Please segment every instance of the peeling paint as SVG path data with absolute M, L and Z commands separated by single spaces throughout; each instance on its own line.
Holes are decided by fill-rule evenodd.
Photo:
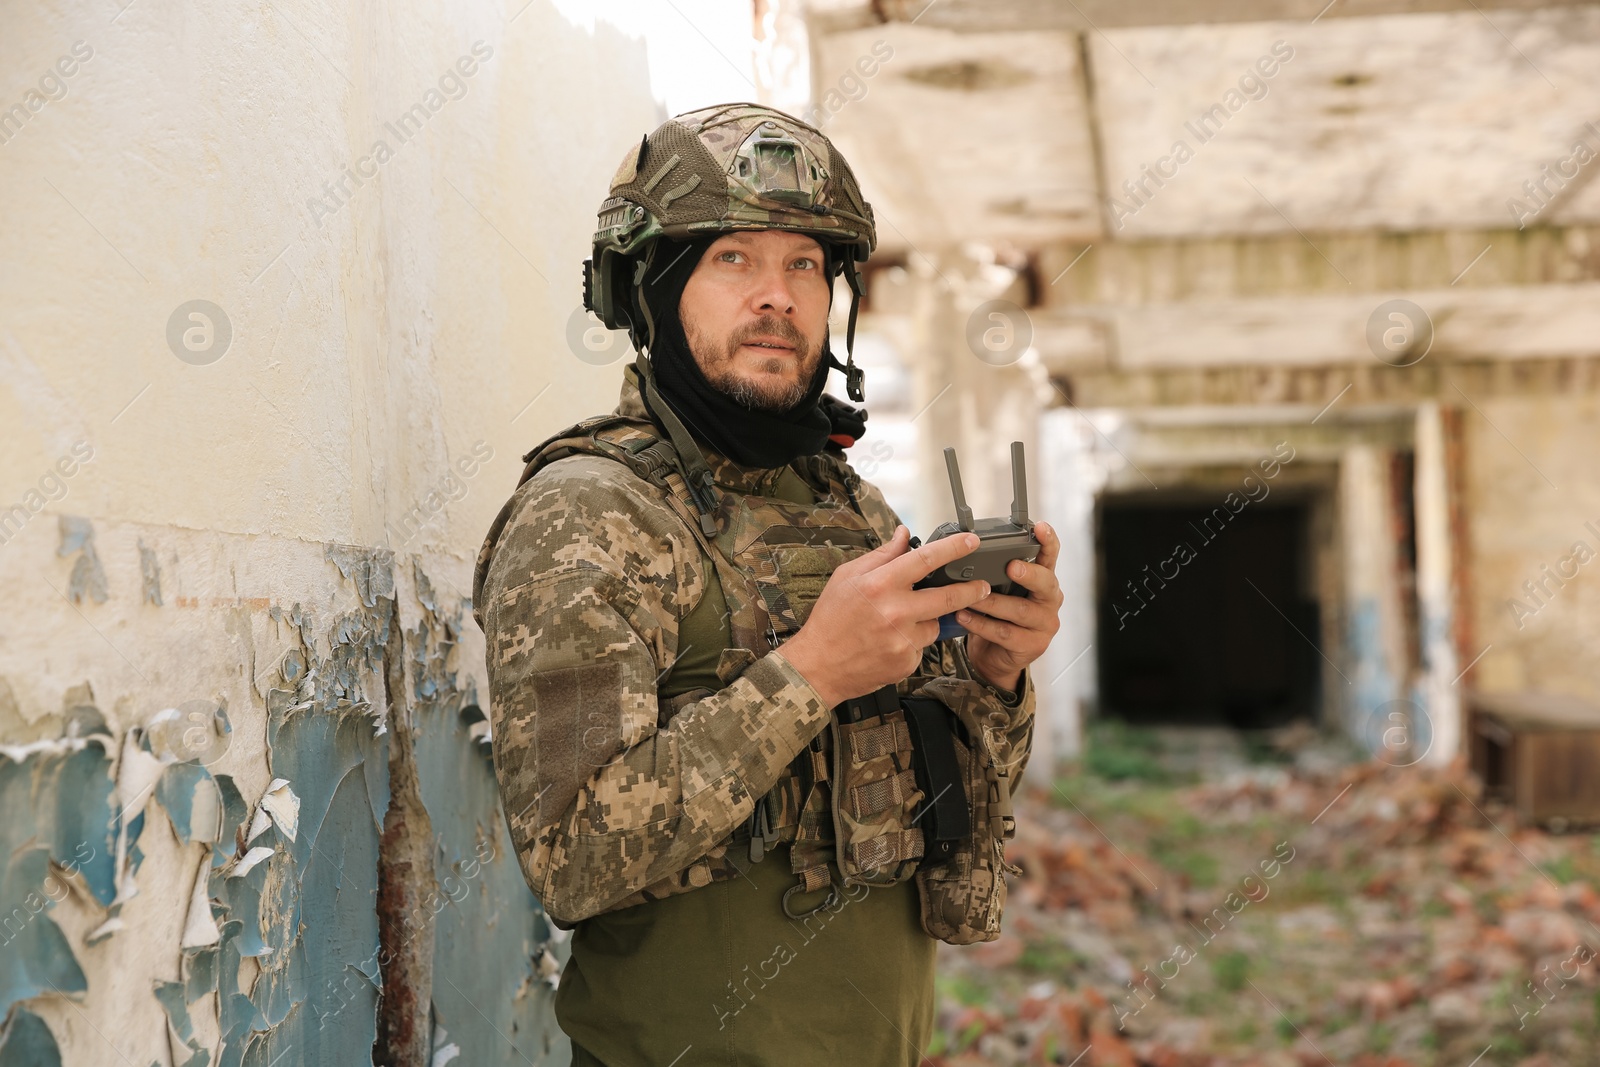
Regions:
M 257 846 L 249 850 L 234 866 L 228 873 L 227 877 L 245 877 L 258 864 L 270 858 L 276 853 L 276 849 L 269 846 Z
M 61 1058 L 55 1039 L 42 1019 L 25 1009 L 18 1009 L 0 1039 L 0 1067 L 61 1067 Z
M 210 863 L 202 862 L 197 872 L 186 915 L 185 926 L 179 947 L 183 949 L 196 949 L 215 945 L 221 940 L 221 932 L 211 911 L 209 893 Z
M 223 811 L 223 841 L 231 829 L 236 835 L 248 815 L 248 807 L 231 776 L 218 774 L 214 780 L 222 797 Z M 212 852 L 212 865 L 213 869 L 225 866 L 229 863 L 233 854 L 224 847 L 220 847 Z M 236 844 L 236 849 L 240 848 L 240 844 Z
M 212 765 L 226 752 L 231 742 L 232 726 L 224 703 L 218 701 L 197 700 L 184 702 L 180 707 L 161 709 L 143 727 L 144 749 L 164 762 L 181 761 L 197 761 L 204 766 Z
M 163 603 L 161 592 L 161 573 L 159 563 L 154 551 L 146 547 L 141 539 L 138 543 L 142 588 L 142 596 L 145 603 L 161 607 Z
M 57 1038 L 24 1004 L 37 997 L 85 997 L 89 987 L 74 948 L 53 920 L 43 891 L 51 879 L 73 879 L 105 913 L 86 943 L 127 934 L 121 910 L 139 891 L 142 833 L 151 818 L 165 818 L 192 868 L 173 906 L 184 908 L 172 965 L 150 989 L 150 1007 L 165 1019 L 166 1061 L 176 1067 L 265 1067 L 290 1063 L 371 1064 L 387 974 L 412 1035 L 408 1046 L 416 1064 L 516 1064 L 565 1062 L 549 981 L 565 956 L 564 939 L 546 923 L 514 859 L 493 773 L 488 726 L 473 674 L 458 662 L 466 599 L 441 596 L 419 565 L 411 568 L 420 615 L 403 630 L 389 555 L 333 546 L 327 556 L 360 596 L 362 606 L 341 614 L 315 615 L 298 604 L 266 613 L 290 647 L 255 681 L 265 706 L 266 789 L 248 802 L 231 776 L 211 769 L 235 735 L 221 700 L 187 701 L 113 735 L 86 684 L 67 693 L 60 715 L 44 719 L 59 734 L 0 746 L 0 802 L 9 817 L 0 829 L 0 918 L 7 943 L 0 955 L 0 1017 L 10 1013 L 0 1067 L 53 1063 Z M 405 723 L 412 746 L 407 822 L 417 840 L 399 904 L 386 927 L 379 920 L 380 859 L 409 851 L 383 838 L 380 817 L 392 811 L 396 753 Z M 83 522 L 62 542 L 92 560 L 92 530 Z M 385 970 L 403 956 L 424 966 Z
M 115 794 L 119 815 L 113 857 L 114 896 L 111 901 L 107 920 L 89 936 L 92 944 L 121 930 L 120 909 L 138 893 L 136 878 L 143 856 L 137 844 L 146 822 L 145 810 L 161 779 L 165 766 L 161 758 L 150 750 L 148 736 L 142 728 L 134 727 L 125 733 L 115 779 Z
M 394 598 L 393 553 L 385 549 L 330 544 L 325 547 L 325 558 L 336 565 L 344 577 L 355 585 L 364 606 L 374 609 L 381 600 Z
M 18 746 L 0 746 L 0 809 L 6 816 L 0 823 L 0 1006 L 1 1019 L 18 1003 L 46 993 L 79 997 L 87 991 L 87 980 L 72 947 L 49 913 L 69 891 L 66 878 L 77 878 L 99 904 L 110 905 L 115 891 L 110 855 L 118 816 L 112 805 L 110 740 L 97 713 L 69 715 L 61 738 Z M 80 726 L 99 727 L 85 736 L 77 733 Z M 80 700 L 75 689 L 68 700 Z
M 300 635 L 301 647 L 279 665 L 280 685 L 268 689 L 267 740 L 274 780 L 259 805 L 271 824 L 254 840 L 276 852 L 242 877 L 213 880 L 213 893 L 220 885 L 244 925 L 236 942 L 223 935 L 221 979 L 236 981 L 240 958 L 256 958 L 262 970 L 247 998 L 254 1015 L 238 1000 L 232 1017 L 223 1020 L 226 1045 L 218 1067 L 269 1062 L 278 1055 L 306 1063 L 369 1063 L 375 1034 L 376 973 L 369 963 L 377 949 L 376 891 L 379 829 L 376 813 L 387 808 L 387 744 L 371 727 L 376 710 L 366 688 L 376 678 L 389 628 L 384 614 L 361 610 L 331 619 L 324 655 L 312 637 L 311 618 L 297 608 L 288 616 Z M 345 557 L 341 572 L 368 590 L 392 588 L 392 580 L 367 562 Z M 337 1014 L 338 1025 L 323 1025 L 326 1017 Z
M 81 553 L 73 565 L 69 580 L 68 597 L 73 604 L 80 604 L 86 594 L 97 603 L 105 603 L 108 598 L 108 587 L 106 574 L 95 548 L 93 526 L 86 517 L 60 516 L 59 524 L 61 542 L 56 555 L 64 558 L 75 552 Z
M 269 785 L 259 802 L 258 813 L 246 840 L 252 841 L 270 825 L 274 825 L 292 842 L 297 838 L 300 802 L 286 779 L 276 778 Z
M 260 972 L 247 998 L 234 998 L 235 1016 L 224 1020 L 226 1044 L 219 1065 L 266 1063 L 282 1055 L 292 1063 L 370 1063 L 376 990 L 368 974 L 350 994 L 360 1005 L 344 1013 L 338 1026 L 323 1026 L 321 1019 L 331 1006 L 317 1003 L 311 992 L 323 987 L 325 978 L 355 972 L 376 947 L 376 926 L 371 889 L 376 879 L 377 837 L 363 763 L 357 762 L 335 780 L 336 784 L 305 820 L 296 843 L 279 840 L 280 851 L 245 878 L 227 880 L 230 898 L 242 904 L 238 914 L 256 924 L 233 943 L 223 934 L 222 989 L 236 983 L 243 950 L 253 950 Z
M 169 1020 L 175 1064 L 214 1067 L 267 1067 L 269 1063 L 370 1064 L 377 999 L 375 892 L 379 849 L 377 813 L 387 805 L 387 741 L 372 725 L 383 714 L 368 694 L 389 628 L 381 613 L 360 610 L 331 618 L 319 643 L 314 617 L 299 607 L 271 612 L 272 621 L 288 626 L 295 644 L 263 681 L 268 762 L 274 777 L 251 808 L 227 775 L 214 778 L 219 846 L 203 867 L 186 920 L 181 983 L 159 983 L 154 992 Z M 195 1036 L 201 1030 L 191 1013 L 201 1009 L 214 1013 L 220 1040 L 214 1061 Z M 381 590 L 387 584 L 375 570 L 345 557 L 350 578 Z M 188 787 L 188 778 L 175 775 L 173 789 Z
M 191 763 L 174 763 L 163 771 L 155 786 L 154 797 L 166 812 L 180 843 L 186 845 L 194 841 L 214 843 L 220 839 L 223 813 L 222 798 L 210 773 L 204 767 Z
M 444 1067 L 458 1058 L 461 1053 L 460 1047 L 453 1043 L 448 1042 L 448 1033 L 441 1027 L 435 1027 L 433 1041 L 434 1053 L 429 1067 Z
M 564 1060 L 568 1050 L 554 1019 L 551 992 L 538 963 L 552 945 L 563 960 L 567 954 L 523 880 L 500 804 L 474 681 L 461 678 L 457 660 L 463 605 L 451 612 L 427 613 L 408 639 L 420 734 L 416 751 L 424 799 L 435 829 L 437 879 L 444 902 L 436 918 L 433 996 L 435 1021 L 460 1050 L 460 1062 L 495 1067 Z M 418 589 L 431 588 L 418 567 Z M 444 1051 L 436 1041 L 436 1056 Z

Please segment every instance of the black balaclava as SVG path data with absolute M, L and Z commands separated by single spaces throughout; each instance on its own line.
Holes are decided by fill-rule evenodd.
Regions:
M 648 355 L 657 390 L 695 438 L 742 466 L 765 469 L 785 466 L 800 457 L 821 452 L 831 439 L 841 445 L 850 445 L 863 429 L 865 414 L 824 394 L 830 368 L 840 364 L 830 351 L 828 335 L 823 338 L 823 354 L 806 395 L 789 409 L 777 412 L 749 409 L 709 383 L 693 357 L 679 313 L 679 303 L 688 280 L 706 250 L 721 234 L 710 234 L 685 241 L 660 238 L 644 281 L 643 294 L 654 328 Z M 824 246 L 831 283 L 833 258 Z

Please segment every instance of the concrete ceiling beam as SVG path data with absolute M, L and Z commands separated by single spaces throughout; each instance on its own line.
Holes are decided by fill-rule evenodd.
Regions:
M 810 15 L 814 31 L 836 32 L 894 21 L 969 33 L 1034 30 L 1085 32 L 1115 28 L 1277 21 L 1301 21 L 1425 13 L 1524 11 L 1564 7 L 1591 6 L 1584 0 L 1496 0 L 1477 5 L 1470 0 L 1312 0 L 1077 0 L 1073 4 L 1052 0 L 873 0 L 869 3 L 852 0 L 812 0 Z
M 1317 405 L 1316 422 L 1365 405 L 1414 404 L 1427 399 L 1467 409 L 1489 398 L 1511 396 L 1560 396 L 1600 393 L 1600 357 L 1572 357 L 1513 361 L 1484 359 L 1448 361 L 1429 358 L 1409 368 L 1390 367 L 1376 361 L 1312 367 L 1225 366 L 1078 371 L 1053 376 L 1059 395 L 1081 409 L 1106 408 L 1137 409 L 1200 405 Z
M 1348 295 L 1086 307 L 1032 315 L 1036 346 L 1047 369 L 1106 368 L 1122 370 L 1216 366 L 1316 366 L 1380 360 L 1385 364 L 1482 359 L 1512 360 L 1600 356 L 1600 284 L 1356 293 Z
M 1402 290 L 1469 289 L 1600 282 L 1600 226 L 1576 226 L 1391 232 L 1384 231 L 1295 233 L 1054 244 L 1040 250 L 1036 265 L 1043 303 L 1068 307 L 1323 295 Z

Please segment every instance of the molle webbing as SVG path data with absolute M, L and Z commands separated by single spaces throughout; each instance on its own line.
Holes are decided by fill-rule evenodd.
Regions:
M 857 818 L 869 818 L 897 805 L 905 803 L 917 789 L 915 774 L 913 770 L 905 770 L 891 777 L 851 788 L 850 801 L 852 812 Z
M 851 734 L 849 741 L 852 759 L 858 763 L 878 758 L 893 752 L 903 750 L 911 745 L 906 721 L 901 720 L 888 722 Z
M 870 870 L 921 858 L 924 854 L 924 841 L 922 833 L 915 829 L 901 829 L 870 838 L 866 841 L 848 844 L 845 850 L 848 861 L 855 867 Z

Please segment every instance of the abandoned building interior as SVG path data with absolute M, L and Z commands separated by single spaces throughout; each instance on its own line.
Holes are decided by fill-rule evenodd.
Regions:
M 730 99 L 760 100 L 807 119 L 848 157 L 877 218 L 856 342 L 871 421 L 849 458 L 919 534 L 953 516 L 941 450 L 955 446 L 977 515 L 1006 513 L 1011 441 L 1025 442 L 1034 512 L 1061 531 L 1062 629 L 1032 673 L 1039 710 L 1027 783 L 1042 814 L 1019 840 L 1019 915 L 1087 959 L 1121 958 L 1067 913 L 1132 932 L 1226 876 L 1159 873 L 1100 783 L 1073 789 L 1101 734 L 1185 746 L 1305 746 L 1324 763 L 1282 761 L 1227 782 L 1198 759 L 1208 843 L 1228 838 L 1230 804 L 1297 818 L 1295 879 L 1322 860 L 1321 833 L 1367 833 L 1365 790 L 1436 790 L 1426 809 L 1555 887 L 1514 890 L 1569 925 L 1545 947 L 1471 973 L 1352 993 L 1350 1018 L 1398 1033 L 1403 1054 L 1319 1036 L 1339 1064 L 1441 1063 L 1512 1031 L 1522 980 L 1600 940 L 1600 899 L 1586 883 L 1583 830 L 1600 812 L 1600 243 L 1600 4 L 1547 0 L 679 0 L 547 0 L 464 6 L 418 0 L 391 11 L 279 1 L 243 13 L 66 1 L 7 13 L 0 82 L 0 579 L 11 598 L 0 632 L 0 1066 L 362 1064 L 408 1004 L 423 1011 L 430 1064 L 563 1064 L 569 1055 L 550 1004 L 568 945 L 524 885 L 495 791 L 481 633 L 471 618 L 472 559 L 533 445 L 582 416 L 611 409 L 630 351 L 584 311 L 577 282 L 615 161 L 667 115 Z M 1205 1059 L 1195 1030 L 1136 1020 L 1014 939 L 959 958 L 927 1063 L 1068 1063 L 1098 1041 L 1092 1064 L 1311 1064 L 1310 1015 L 1267 1013 L 1212 955 L 1218 1020 L 1246 1001 L 1268 1021 Z M 1485 1064 L 1593 1064 L 1593 1020 L 1498 1044 Z M 972 973 L 1015 993 L 1015 1011 L 963 993 Z M 1078 902 L 1075 878 L 1102 879 L 1103 911 Z M 1105 985 L 1128 996 L 1138 969 L 1125 960 Z

